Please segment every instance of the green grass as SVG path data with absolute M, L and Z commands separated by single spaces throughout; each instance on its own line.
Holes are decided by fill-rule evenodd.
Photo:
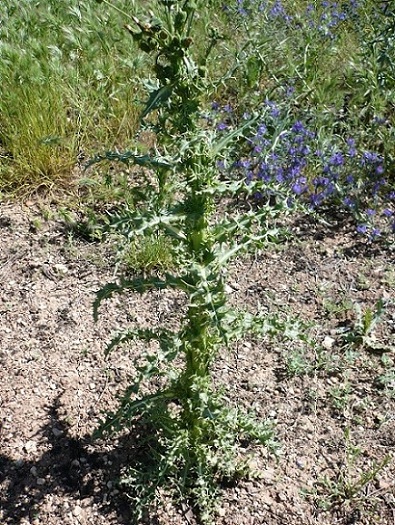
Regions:
M 124 18 L 120 13 L 94 2 L 84 1 L 59 2 L 53 1 L 32 3 L 24 0 L 15 7 L 14 2 L 6 1 L 0 4 L 0 79 L 0 153 L 1 157 L 0 188 L 11 190 L 33 190 L 41 186 L 63 185 L 69 178 L 80 154 L 86 158 L 103 147 L 126 147 L 135 134 L 138 117 L 138 101 L 139 77 L 136 73 L 142 61 L 130 37 L 123 28 Z M 123 1 L 116 4 L 130 13 L 130 2 Z
M 123 248 L 121 255 L 121 263 L 126 266 L 126 272 L 131 271 L 134 273 L 141 273 L 148 274 L 154 271 L 167 271 L 171 269 L 174 264 L 169 247 L 167 238 L 161 235 L 157 235 L 136 240 Z
M 0 4 L 0 129 L 0 190 L 33 191 L 38 188 L 65 186 L 73 176 L 73 167 L 102 149 L 126 149 L 134 142 L 142 101 L 142 80 L 146 75 L 146 60 L 123 26 L 131 21 L 129 17 L 146 9 L 148 5 L 140 1 L 113 1 L 114 9 L 105 4 L 84 0 L 66 2 L 21 0 L 16 8 L 14 1 L 6 0 Z M 366 42 L 379 33 L 374 1 L 363 1 L 358 20 L 349 19 L 335 27 L 336 39 L 324 38 L 322 34 L 306 22 L 307 1 L 284 0 L 282 6 L 294 22 L 287 24 L 281 16 L 274 17 L 253 7 L 257 2 L 245 2 L 254 12 L 252 16 L 229 15 L 222 9 L 223 3 L 232 6 L 234 2 L 210 1 L 196 22 L 195 37 L 197 53 L 201 53 L 205 45 L 204 33 L 207 27 L 218 27 L 220 39 L 207 64 L 208 76 L 216 85 L 217 99 L 224 103 L 230 102 L 241 114 L 266 97 L 272 100 L 283 100 L 285 86 L 292 85 L 295 90 L 293 98 L 288 103 L 288 113 L 295 116 L 307 115 L 312 119 L 322 142 L 330 141 L 339 123 L 339 116 L 347 104 L 348 132 L 365 148 L 375 145 L 382 149 L 393 159 L 394 153 L 390 146 L 395 122 L 390 100 L 394 92 L 395 81 L 386 68 L 387 85 L 380 84 L 380 59 L 387 49 L 379 44 L 373 50 Z M 317 3 L 315 12 L 311 19 L 317 24 L 325 10 Z M 373 117 L 387 117 L 389 125 L 384 127 L 377 126 Z M 155 1 L 149 4 L 154 10 Z

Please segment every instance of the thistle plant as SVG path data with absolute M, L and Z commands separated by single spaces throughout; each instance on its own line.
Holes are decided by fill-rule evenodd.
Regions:
M 278 239 L 281 231 L 274 226 L 275 218 L 288 209 L 284 201 L 262 203 L 258 210 L 242 211 L 226 211 L 226 202 L 262 190 L 263 180 L 246 181 L 223 177 L 218 165 L 230 145 L 256 121 L 254 116 L 227 135 L 216 133 L 204 123 L 202 102 L 214 87 L 206 76 L 207 59 L 220 35 L 214 30 L 207 31 L 207 45 L 198 57 L 193 56 L 193 22 L 198 13 L 204 13 L 203 2 L 158 0 L 156 13 L 150 13 L 149 18 L 133 17 L 125 26 L 141 50 L 154 57 L 154 79 L 146 83 L 150 92 L 142 116 L 142 127 L 155 132 L 156 146 L 152 152 L 142 154 L 138 151 L 108 152 L 93 161 L 107 160 L 142 166 L 146 181 L 135 187 L 136 203 L 133 209 L 126 207 L 111 218 L 112 227 L 129 240 L 137 236 L 165 235 L 177 272 L 132 279 L 121 278 L 116 282 L 107 284 L 98 292 L 94 307 L 96 319 L 101 302 L 114 294 L 129 291 L 145 293 L 152 289 L 175 289 L 187 297 L 187 310 L 178 330 L 131 327 L 117 334 L 108 346 L 107 352 L 136 339 L 159 343 L 157 351 L 148 350 L 139 361 L 137 378 L 124 394 L 116 411 L 107 415 L 99 430 L 99 436 L 144 424 L 151 436 L 139 438 L 148 446 L 149 455 L 127 467 L 123 481 L 133 501 L 136 520 L 141 520 L 158 499 L 160 489 L 189 504 L 203 523 L 211 523 L 222 481 L 235 479 L 248 472 L 248 460 L 241 458 L 238 444 L 241 438 L 275 447 L 272 429 L 268 423 L 257 420 L 239 407 L 228 404 L 224 392 L 212 383 L 212 365 L 229 344 L 247 333 L 260 335 L 287 333 L 287 326 L 278 319 L 237 310 L 228 305 L 226 278 L 229 261 L 239 253 L 254 250 Z M 154 380 L 162 386 L 147 395 L 147 386 Z

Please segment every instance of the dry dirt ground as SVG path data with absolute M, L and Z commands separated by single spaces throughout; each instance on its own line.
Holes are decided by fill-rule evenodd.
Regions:
M 292 223 L 293 238 L 275 249 L 235 263 L 230 271 L 230 291 L 232 302 L 307 321 L 305 330 L 315 343 L 246 340 L 220 358 L 213 371 L 218 381 L 226 386 L 229 397 L 244 406 L 253 408 L 259 417 L 272 419 L 282 449 L 278 460 L 264 449 L 258 449 L 254 460 L 259 477 L 226 488 L 216 522 L 220 525 L 323 525 L 348 524 L 391 525 L 395 523 L 395 371 L 394 244 L 382 242 L 372 245 L 354 236 L 351 225 L 334 220 L 332 226 L 323 226 L 306 219 Z M 130 506 L 115 482 L 128 458 L 128 444 L 125 438 L 94 441 L 90 438 L 102 409 L 114 406 L 114 396 L 126 386 L 128 375 L 134 371 L 130 359 L 142 349 L 140 344 L 104 359 L 104 350 L 111 333 L 132 321 L 154 324 L 175 320 L 183 304 L 175 293 L 165 291 L 118 297 L 103 305 L 98 323 L 93 322 L 92 305 L 97 289 L 114 278 L 114 266 L 110 246 L 73 237 L 60 220 L 44 220 L 35 208 L 0 202 L 0 422 L 0 525 L 127 525 Z M 189 508 L 175 509 L 169 506 L 149 523 L 162 525 L 195 523 Z M 381 298 L 385 308 L 375 330 L 362 340 L 363 330 L 358 329 L 358 318 L 367 320 Z

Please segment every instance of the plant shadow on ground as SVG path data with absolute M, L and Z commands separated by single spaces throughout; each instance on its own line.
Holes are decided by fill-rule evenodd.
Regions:
M 119 478 L 121 470 L 131 458 L 140 453 L 138 441 L 139 432 L 137 428 L 116 441 L 116 446 L 103 447 L 89 435 L 78 437 L 71 437 L 69 426 L 59 415 L 60 409 L 60 402 L 56 398 L 48 413 L 49 421 L 40 431 L 41 441 L 45 441 L 46 451 L 37 459 L 19 461 L 0 454 L 0 482 L 8 487 L 0 497 L 0 506 L 3 510 L 3 525 L 18 525 L 24 523 L 26 519 L 34 519 L 40 516 L 40 509 L 45 503 L 47 497 L 54 494 L 62 496 L 67 494 L 79 507 L 84 499 L 89 500 L 89 505 L 95 505 L 98 514 L 116 516 L 117 523 L 126 524 L 131 522 L 131 514 L 130 503 L 122 492 L 110 495 L 115 480 Z M 157 525 L 157 520 L 154 515 L 149 521 L 150 525 Z

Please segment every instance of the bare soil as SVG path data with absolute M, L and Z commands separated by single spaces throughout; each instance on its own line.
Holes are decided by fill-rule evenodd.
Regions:
M 233 303 L 307 321 L 305 331 L 316 343 L 246 340 L 222 355 L 214 369 L 215 379 L 226 387 L 229 398 L 273 421 L 282 450 L 278 460 L 265 449 L 257 449 L 254 460 L 258 477 L 225 488 L 217 520 L 218 525 L 332 525 L 337 524 L 390 525 L 395 523 L 395 370 L 394 245 L 383 241 L 372 245 L 355 236 L 349 222 L 333 219 L 332 226 L 318 224 L 303 217 L 291 223 L 292 239 L 256 257 L 237 260 L 230 271 L 229 290 Z M 102 410 L 116 406 L 116 394 L 122 392 L 133 373 L 133 357 L 143 349 L 139 344 L 105 358 L 104 351 L 111 334 L 131 321 L 148 325 L 176 322 L 183 300 L 173 292 L 157 291 L 143 295 L 130 294 L 114 298 L 102 306 L 98 323 L 93 322 L 92 305 L 97 289 L 114 279 L 113 251 L 106 243 L 91 243 L 71 235 L 60 220 L 45 220 L 34 206 L 0 203 L 0 417 L 0 524 L 5 525 L 126 525 L 129 521 L 129 503 L 116 483 L 130 453 L 127 437 L 97 441 L 91 439 Z M 374 310 L 379 299 L 385 302 L 382 318 L 368 340 L 357 339 L 358 304 L 363 314 Z M 187 505 L 177 510 L 170 505 L 150 523 L 162 525 L 196 523 Z

